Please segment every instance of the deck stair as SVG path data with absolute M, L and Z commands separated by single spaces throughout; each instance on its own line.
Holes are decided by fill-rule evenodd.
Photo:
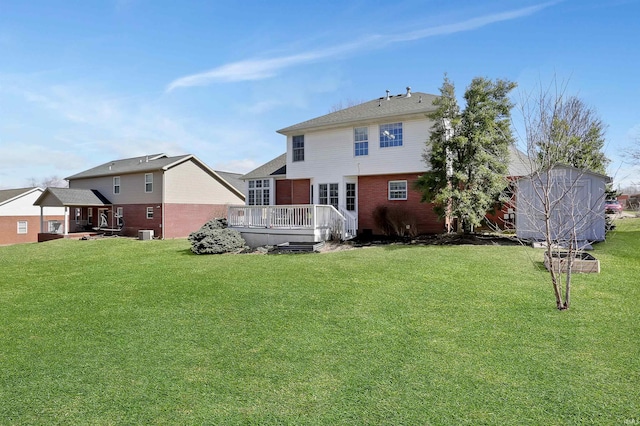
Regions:
M 277 244 L 277 251 L 281 253 L 306 253 L 317 252 L 324 244 L 324 242 L 285 242 L 287 243 Z

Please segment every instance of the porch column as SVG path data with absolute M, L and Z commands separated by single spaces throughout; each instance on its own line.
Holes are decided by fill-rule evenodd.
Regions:
M 41 204 L 40 207 L 40 233 L 44 233 L 44 208 Z
M 69 207 L 67 206 L 65 206 L 65 212 L 64 217 L 65 215 L 64 222 L 65 222 L 64 235 L 68 235 L 69 231 Z

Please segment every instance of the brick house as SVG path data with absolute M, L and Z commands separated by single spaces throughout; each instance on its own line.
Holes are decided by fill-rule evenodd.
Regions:
M 426 116 L 435 110 L 433 102 L 437 95 L 416 92 L 412 93 L 408 87 L 406 93 L 382 97 L 278 130 L 286 139 L 286 153 L 241 177 L 246 182 L 247 206 L 312 206 L 325 205 L 332 206 L 345 221 L 341 229 L 327 231 L 349 237 L 359 233 L 379 234 L 383 231 L 375 220 L 376 209 L 388 208 L 410 217 L 406 225 L 413 234 L 444 232 L 444 221 L 434 213 L 432 204 L 421 202 L 421 193 L 414 189 L 414 183 L 429 169 L 423 158 L 433 121 Z M 230 211 L 230 224 L 245 234 L 250 232 L 274 234 L 278 232 L 292 234 L 282 229 L 295 229 L 312 225 L 289 223 L 273 226 L 273 215 L 293 214 L 282 209 L 258 212 L 254 209 L 233 207 Z M 510 164 L 510 174 L 523 175 L 529 173 L 518 163 L 523 154 L 513 148 L 514 164 Z M 496 213 L 503 222 L 508 210 Z M 332 219 L 320 226 L 330 227 L 336 220 Z M 308 208 L 307 216 L 315 217 L 316 212 Z M 318 241 L 324 237 L 316 233 L 313 240 Z M 268 231 L 260 231 L 260 227 L 268 227 Z
M 64 206 L 67 210 L 65 232 L 78 232 L 96 228 L 135 237 L 139 230 L 152 230 L 155 236 L 161 238 L 172 238 L 185 237 L 212 218 L 226 216 L 228 205 L 245 202 L 238 174 L 212 170 L 194 155 L 186 155 L 170 157 L 165 154 L 157 154 L 108 162 L 66 178 L 70 187 L 66 190 L 48 188 L 37 201 L 37 204 L 47 206 Z
M 42 225 L 48 229 L 53 230 L 59 227 L 64 218 L 64 208 L 58 207 L 46 207 L 42 210 L 33 204 L 45 190 L 38 187 L 0 190 L 0 245 L 5 245 L 32 242 L 36 242 Z

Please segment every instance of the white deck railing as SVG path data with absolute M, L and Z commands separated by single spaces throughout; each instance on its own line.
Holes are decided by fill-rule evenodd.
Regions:
M 227 218 L 228 226 L 235 228 L 253 228 L 292 229 L 328 230 L 334 238 L 346 239 L 355 235 L 355 221 L 352 216 L 348 219 L 334 207 L 330 205 L 279 205 L 275 206 L 229 206 Z

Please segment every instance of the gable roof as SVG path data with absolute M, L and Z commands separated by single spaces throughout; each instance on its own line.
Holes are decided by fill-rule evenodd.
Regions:
M 286 177 L 286 153 L 284 153 L 279 156 L 253 170 L 240 177 L 243 180 L 265 178 L 275 176 L 279 176 Z
M 12 189 L 0 190 L 0 205 L 11 202 L 15 199 L 35 191 L 42 191 L 42 189 L 38 187 L 31 187 L 29 188 L 24 188 Z
M 51 207 L 72 206 L 96 206 L 100 207 L 105 206 L 110 206 L 112 203 L 97 190 L 61 188 L 47 188 L 34 203 L 34 205 Z
M 510 144 L 509 148 L 509 152 L 508 175 L 513 177 L 517 177 L 524 176 L 531 174 L 534 169 L 534 165 L 526 154 L 518 149 L 518 148 Z
M 244 188 L 245 186 L 241 180 L 242 174 L 236 173 L 227 172 L 219 171 L 213 171 L 217 174 L 229 184 L 238 192 L 244 195 Z
M 150 172 L 158 170 L 166 170 L 177 163 L 179 163 L 193 156 L 191 155 L 185 155 L 170 157 L 165 154 L 155 154 L 112 161 L 100 165 L 76 174 L 66 178 L 68 180 L 106 176 L 134 173 Z
M 361 104 L 334 112 L 309 120 L 276 131 L 282 134 L 288 134 L 305 130 L 337 127 L 354 123 L 378 120 L 384 118 L 390 120 L 396 117 L 404 117 L 411 116 L 422 117 L 426 114 L 435 110 L 433 102 L 438 96 L 419 92 L 409 94 L 411 95 L 403 94 L 375 99 Z

